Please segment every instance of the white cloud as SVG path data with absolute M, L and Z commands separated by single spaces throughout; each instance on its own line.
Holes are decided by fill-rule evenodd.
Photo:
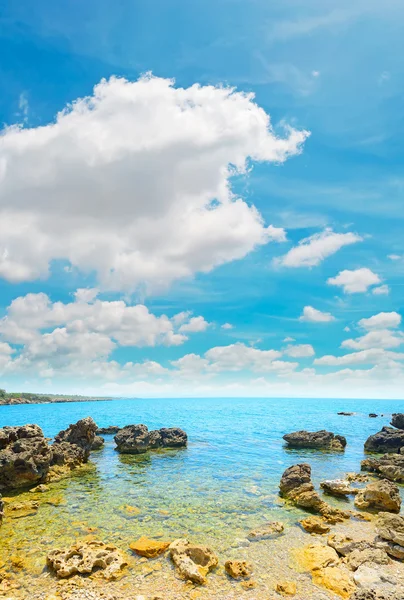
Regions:
M 385 328 L 380 330 L 371 331 L 364 335 L 355 339 L 347 339 L 342 342 L 341 347 L 348 348 L 356 350 L 376 348 L 383 348 L 383 349 L 399 347 L 404 341 L 404 336 L 400 333 L 393 333 Z
M 300 344 L 296 345 L 289 345 L 284 351 L 285 354 L 293 358 L 300 358 L 313 356 L 315 353 L 313 346 L 309 344 Z
M 384 329 L 393 328 L 397 328 L 401 323 L 401 315 L 396 312 L 381 312 L 369 318 L 364 318 L 359 321 L 359 326 L 367 330 Z
M 133 83 L 119 77 L 100 81 L 92 96 L 77 100 L 58 114 L 55 121 L 46 126 L 31 128 L 10 127 L 3 130 L 0 157 L 0 276 L 11 282 L 27 281 L 47 276 L 51 260 L 62 259 L 84 272 L 96 272 L 102 289 L 132 291 L 143 285 L 148 291 L 166 286 L 176 279 L 211 270 L 221 264 L 243 257 L 257 246 L 286 239 L 284 229 L 266 226 L 258 210 L 233 194 L 230 183 L 232 173 L 246 174 L 249 161 L 284 162 L 289 156 L 299 153 L 308 133 L 287 128 L 285 138 L 278 138 L 271 127 L 270 118 L 254 101 L 253 96 L 222 87 L 194 85 L 188 88 L 176 88 L 171 80 L 146 76 Z
M 197 317 L 191 317 L 188 322 L 181 325 L 179 329 L 180 332 L 187 333 L 203 332 L 208 328 L 209 324 L 201 315 Z
M 345 326 L 344 329 L 345 332 L 350 332 L 351 330 L 349 326 Z
M 315 322 L 330 322 L 335 320 L 335 317 L 331 313 L 327 312 L 323 312 L 314 308 L 310 306 L 305 306 L 302 314 L 299 318 L 300 321 Z
M 344 292 L 349 294 L 356 293 L 366 292 L 369 287 L 380 283 L 381 281 L 378 275 L 373 272 L 368 268 L 362 268 L 355 270 L 343 270 L 336 276 L 327 280 L 327 284 L 342 287 Z
M 232 324 L 228 323 L 224 323 L 221 327 L 222 329 L 229 330 L 234 328 L 234 326 Z
M 276 259 L 276 263 L 286 267 L 310 267 L 319 265 L 324 259 L 340 250 L 343 246 L 354 244 L 363 240 L 359 235 L 350 232 L 346 233 L 334 233 L 331 229 L 327 229 L 321 233 L 315 234 L 302 240 L 286 254 L 280 258 Z
M 277 359 L 281 357 L 282 353 L 276 350 L 261 350 L 248 346 L 239 342 L 226 346 L 221 346 L 212 348 L 205 353 L 205 358 L 209 360 L 212 369 L 216 371 L 237 371 L 245 369 L 259 370 L 261 371 L 273 368 L 272 363 Z
M 383 363 L 387 361 L 400 361 L 404 360 L 404 353 L 398 353 L 382 349 L 372 348 L 371 349 L 363 350 L 347 354 L 339 357 L 331 355 L 327 355 L 313 360 L 315 365 L 334 366 L 338 366 L 358 364 L 374 364 Z
M 372 294 L 377 295 L 388 295 L 390 291 L 390 289 L 388 285 L 385 284 L 374 288 L 373 287 Z
M 74 294 L 74 296 L 77 302 L 91 303 L 97 296 L 99 294 L 99 290 L 95 288 L 79 288 Z
M 283 342 L 288 343 L 288 342 L 292 342 L 296 341 L 295 338 L 291 337 L 285 337 L 283 340 Z
M 402 257 L 399 255 L 395 254 L 391 254 L 387 256 L 389 257 L 388 258 L 393 261 L 396 261 L 401 259 Z

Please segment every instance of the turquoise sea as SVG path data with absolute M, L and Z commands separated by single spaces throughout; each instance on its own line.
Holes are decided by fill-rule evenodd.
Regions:
M 100 539 L 119 544 L 128 544 L 141 535 L 164 537 L 168 539 L 185 536 L 210 544 L 225 554 L 235 540 L 245 537 L 247 531 L 270 519 L 296 521 L 300 514 L 296 509 L 286 510 L 278 496 L 278 484 L 284 469 L 295 463 L 305 461 L 311 463 L 314 483 L 318 484 L 322 479 L 340 477 L 348 471 L 358 471 L 363 454 L 363 444 L 367 437 L 389 423 L 392 412 L 404 411 L 404 403 L 396 401 L 299 399 L 224 399 L 128 399 L 115 401 L 13 406 L 0 407 L 0 426 L 38 423 L 49 437 L 85 416 L 92 416 L 99 426 L 145 423 L 149 428 L 179 426 L 189 434 L 188 449 L 156 452 L 139 456 L 119 455 L 114 449 L 113 436 L 106 436 L 106 446 L 100 451 L 92 453 L 94 468 L 84 475 L 65 479 L 52 485 L 51 496 L 59 495 L 60 503 L 40 505 L 40 515 L 21 519 L 17 527 L 3 524 L 5 551 L 24 551 L 28 535 L 32 559 L 35 564 L 35 541 L 39 551 L 56 539 L 61 546 L 94 529 Z M 324 428 L 347 437 L 348 444 L 344 453 L 287 450 L 281 437 L 286 433 L 300 429 L 317 430 Z M 355 416 L 338 416 L 337 411 L 353 411 Z M 370 411 L 385 415 L 369 419 Z M 32 499 L 33 494 L 25 493 L 19 498 Z M 43 560 L 38 561 L 38 572 L 43 569 Z M 128 510 L 127 505 L 139 510 Z

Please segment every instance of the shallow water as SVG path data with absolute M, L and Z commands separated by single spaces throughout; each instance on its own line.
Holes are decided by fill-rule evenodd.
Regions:
M 226 554 L 237 539 L 243 538 L 249 530 L 271 518 L 294 523 L 300 516 L 299 510 L 285 510 L 278 496 L 279 480 L 285 468 L 297 462 L 307 461 L 312 465 L 314 483 L 319 484 L 322 479 L 339 477 L 348 471 L 358 471 L 363 454 L 363 443 L 367 437 L 389 423 L 391 413 L 404 411 L 403 403 L 395 401 L 359 401 L 275 399 L 136 399 L 105 402 L 72 403 L 49 405 L 24 405 L 0 407 L 0 426 L 38 423 L 49 438 L 84 416 L 92 416 L 99 426 L 145 423 L 149 428 L 179 426 L 188 432 L 189 444 L 187 449 L 157 452 L 139 456 L 119 455 L 114 449 L 113 436 L 105 436 L 107 445 L 100 451 L 92 453 L 93 467 L 87 472 L 51 485 L 51 491 L 37 496 L 41 503 L 38 515 L 12 521 L 6 520 L 1 531 L 1 558 L 6 561 L 11 554 L 29 555 L 29 572 L 41 573 L 47 549 L 70 544 L 77 538 L 93 532 L 99 539 L 115 543 L 124 549 L 140 535 L 170 539 L 183 536 L 213 545 L 217 551 Z M 299 429 L 316 430 L 323 428 L 344 435 L 349 443 L 344 453 L 335 453 L 285 449 L 282 435 Z M 61 503 L 56 507 L 42 502 L 56 496 Z M 352 417 L 337 416 L 337 411 L 355 411 Z M 33 499 L 33 493 L 26 492 L 19 495 L 19 500 Z M 126 505 L 140 509 L 137 514 L 127 514 Z M 369 412 L 383 413 L 384 417 L 368 418 Z

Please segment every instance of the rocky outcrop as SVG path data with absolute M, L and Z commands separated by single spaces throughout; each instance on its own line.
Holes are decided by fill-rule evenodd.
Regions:
M 170 545 L 170 542 L 165 542 L 156 540 L 152 540 L 144 536 L 142 536 L 136 541 L 130 544 L 130 549 L 140 556 L 147 558 L 154 558 L 162 554 L 167 550 Z
M 404 446 L 404 430 L 384 426 L 381 431 L 369 437 L 366 441 L 364 447 L 366 451 L 380 453 L 400 453 L 400 449 Z
M 287 442 L 288 446 L 296 448 L 309 448 L 331 450 L 343 450 L 347 444 L 345 437 L 323 430 L 315 432 L 310 432 L 303 430 L 284 435 L 283 439 Z
M 97 435 L 113 435 L 117 434 L 120 430 L 121 428 L 117 426 L 107 426 L 109 427 L 99 428 L 97 429 L 96 434 Z
M 394 413 L 392 416 L 391 424 L 396 428 L 404 430 L 404 413 Z
M 380 512 L 376 524 L 376 530 L 380 539 L 386 542 L 386 552 L 391 556 L 403 560 L 404 558 L 404 517 L 400 515 L 384 512 Z
M 205 584 L 207 580 L 206 577 L 209 572 L 218 565 L 218 558 L 208 546 L 191 544 L 187 539 L 177 539 L 170 546 L 170 556 L 176 567 L 178 573 L 180 577 L 198 584 Z
M 52 457 L 52 453 L 47 441 L 40 427 L 36 425 L 26 425 L 19 427 L 5 427 L 0 430 L 0 490 L 22 488 L 31 486 L 41 482 L 48 472 Z
M 96 424 L 91 417 L 87 417 L 78 421 L 77 423 L 71 425 L 65 430 L 60 431 L 55 438 L 53 445 L 53 447 L 59 444 L 68 443 L 79 448 L 83 451 L 83 462 L 87 461 L 89 457 L 92 445 L 94 441 L 97 429 L 98 429 Z
M 324 519 L 318 516 L 310 516 L 300 521 L 300 523 L 304 530 L 309 533 L 322 534 L 328 533 L 330 530 L 330 526 L 326 523 Z
M 384 479 L 369 484 L 356 495 L 355 502 L 356 507 L 363 510 L 370 509 L 382 511 L 387 511 L 396 513 L 400 512 L 401 502 L 398 486 L 388 480 Z
M 182 430 L 178 428 L 163 428 L 159 430 L 149 431 L 146 425 L 130 425 L 123 428 L 115 435 L 114 439 L 117 445 L 117 452 L 131 454 L 138 454 L 146 452 L 153 449 L 164 448 L 174 448 L 185 447 L 187 444 L 187 434 Z
M 237 580 L 250 578 L 253 573 L 253 568 L 251 564 L 246 561 L 234 560 L 229 560 L 225 562 L 225 570 L 228 575 L 232 578 Z
M 388 556 L 384 549 L 380 548 L 373 547 L 363 548 L 364 549 L 357 548 L 347 555 L 345 562 L 350 569 L 350 570 L 355 571 L 362 565 L 366 564 L 381 565 L 385 565 L 390 563 L 391 561 Z
M 388 591 L 381 589 L 359 589 L 351 596 L 350 600 L 403 600 L 403 592 L 397 591 Z
M 330 523 L 334 523 L 350 518 L 350 513 L 331 506 L 322 499 L 316 491 L 311 480 L 311 469 L 310 465 L 306 463 L 290 466 L 283 474 L 280 483 L 280 492 L 282 497 L 291 501 L 297 506 L 314 511 L 320 514 Z
M 327 480 L 320 483 L 320 487 L 328 494 L 339 497 L 344 497 L 358 493 L 358 488 L 351 488 L 349 480 L 341 480 Z
M 93 451 L 100 450 L 104 445 L 105 441 L 103 437 L 98 435 L 95 435 L 94 440 L 91 446 L 91 450 Z
M 272 538 L 277 537 L 283 533 L 284 529 L 284 524 L 280 522 L 276 521 L 272 521 L 267 523 L 262 526 L 250 531 L 247 537 L 250 541 L 259 541 Z
M 58 577 L 62 578 L 66 578 L 76 574 L 87 575 L 97 571 L 97 575 L 107 580 L 115 580 L 121 576 L 124 568 L 128 563 L 126 558 L 122 552 L 115 546 L 106 544 L 100 541 L 90 541 L 88 542 L 79 542 L 67 549 L 62 550 L 56 549 L 49 552 L 46 560 L 48 568 L 55 572 Z
M 404 483 L 404 454 L 399 454 L 391 453 L 389 454 L 385 454 L 380 457 L 368 457 L 361 462 L 361 466 L 362 470 L 376 473 L 382 477 L 391 481 L 395 481 L 400 483 Z

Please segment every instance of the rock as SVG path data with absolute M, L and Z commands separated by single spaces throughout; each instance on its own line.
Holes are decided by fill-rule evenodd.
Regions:
M 48 486 L 44 484 L 39 484 L 39 485 L 29 490 L 30 493 L 45 493 L 49 491 L 50 490 L 49 486 Z
M 361 589 L 356 591 L 350 599 L 351 600 L 402 600 L 404 592 L 399 590 L 397 593 L 388 591 L 378 590 L 365 589 Z
M 1 494 L 0 495 L 0 525 L 1 525 L 4 515 L 4 502 L 3 502 Z
M 310 448 L 334 450 L 343 450 L 347 443 L 344 437 L 325 430 L 314 432 L 310 432 L 303 430 L 284 435 L 283 438 L 290 447 L 301 448 Z
M 145 536 L 141 536 L 137 541 L 130 544 L 130 549 L 134 551 L 138 555 L 148 558 L 154 558 L 162 554 L 167 550 L 170 545 L 170 542 L 165 542 L 154 540 L 149 539 Z
M 356 488 L 351 488 L 349 480 L 342 480 L 338 479 L 336 480 L 327 480 L 320 483 L 320 487 L 328 494 L 336 496 L 344 497 L 358 493 L 359 490 Z
M 400 453 L 400 448 L 404 446 L 404 430 L 396 429 L 384 426 L 381 431 L 369 437 L 366 441 L 364 447 L 367 452 L 387 453 Z
M 379 416 L 375 413 L 370 413 L 369 416 L 371 418 L 375 418 Z
M 376 531 L 381 539 L 387 542 L 385 550 L 391 556 L 403 560 L 404 558 L 404 517 L 400 515 L 397 515 L 386 512 L 380 512 L 376 524 Z
M 373 565 L 364 564 L 359 567 L 353 574 L 354 580 L 358 587 L 363 588 L 369 590 L 375 590 L 378 588 L 382 591 L 386 583 L 389 579 L 389 573 Z
M 94 438 L 94 440 L 91 446 L 91 450 L 94 451 L 101 449 L 104 445 L 105 441 L 103 437 L 98 435 L 97 434 Z
M 355 505 L 360 509 L 370 509 L 386 511 L 398 513 L 400 511 L 401 503 L 401 499 L 397 485 L 385 479 L 369 484 L 355 496 Z
M 356 413 L 350 412 L 346 412 L 340 411 L 342 412 L 338 412 L 337 414 L 343 416 L 352 416 Z
M 26 425 L 19 427 L 5 427 L 0 430 L 0 490 L 15 489 L 29 487 L 42 481 L 48 472 L 52 456 L 51 450 L 47 442 L 40 427 L 36 425 Z
M 311 516 L 304 519 L 299 522 L 305 530 L 310 533 L 323 534 L 330 532 L 330 526 L 325 522 L 323 518 L 316 516 Z
M 65 430 L 60 431 L 55 438 L 52 448 L 56 451 L 59 444 L 64 444 L 68 443 L 83 450 L 83 462 L 87 461 L 89 457 L 91 448 L 94 441 L 97 429 L 97 426 L 91 417 L 87 417 L 78 421 L 77 423 L 71 425 Z
M 159 430 L 162 442 L 162 448 L 174 448 L 185 447 L 187 444 L 187 435 L 182 429 L 178 428 L 163 428 Z
M 311 571 L 333 565 L 338 565 L 339 559 L 337 552 L 329 546 L 318 544 L 311 544 L 297 550 L 297 557 L 303 568 L 307 571 Z
M 391 425 L 399 429 L 403 429 L 404 431 L 404 413 L 394 413 L 392 416 Z
M 87 542 L 79 542 L 64 550 L 54 549 L 47 556 L 46 562 L 48 567 L 54 571 L 58 577 L 63 578 L 69 577 L 76 574 L 89 574 L 97 570 L 97 574 L 107 580 L 114 580 L 120 577 L 123 573 L 123 569 L 128 563 L 124 554 L 113 545 L 109 545 L 99 541 L 91 541 Z
M 352 577 L 347 571 L 337 566 L 327 566 L 312 572 L 313 583 L 323 587 L 344 598 L 350 598 L 356 587 Z
M 386 479 L 402 483 L 404 482 L 404 454 L 389 453 L 379 457 L 371 457 L 364 459 L 361 463 L 362 470 L 374 472 Z
M 206 577 L 209 571 L 216 567 L 218 563 L 218 558 L 208 546 L 191 544 L 187 539 L 176 539 L 170 546 L 170 555 L 176 567 L 179 574 L 183 579 L 191 581 L 198 584 L 205 584 L 207 580 Z
M 39 503 L 36 501 L 27 501 L 25 502 L 19 502 L 15 503 L 7 504 L 5 513 L 8 518 L 16 519 L 36 515 L 39 508 Z
M 149 431 L 147 427 L 142 425 L 130 425 L 123 428 L 115 435 L 114 439 L 117 445 L 117 450 L 121 453 L 138 454 L 146 452 L 152 449 L 163 448 L 175 448 L 187 446 L 187 434 L 179 428 L 173 428 L 169 429 L 165 428 L 158 430 Z
M 352 571 L 356 571 L 362 564 L 372 564 L 385 565 L 391 562 L 384 549 L 377 548 L 373 548 L 369 547 L 369 548 L 360 549 L 358 548 L 349 553 L 345 560 L 345 562 Z
M 272 521 L 274 522 L 269 522 L 251 531 L 250 532 L 247 537 L 250 541 L 258 541 L 273 538 L 279 536 L 284 531 L 284 527 L 283 523 L 276 521 Z
M 346 480 L 350 482 L 368 482 L 369 480 L 369 476 L 363 474 L 355 473 L 347 473 L 346 476 Z
M 229 560 L 225 562 L 225 571 L 231 578 L 236 579 L 245 579 L 250 577 L 253 573 L 253 568 L 251 564 L 245 561 L 233 560 Z
M 328 545 L 336 550 L 339 555 L 344 556 L 348 555 L 356 550 L 363 550 L 372 547 L 372 543 L 367 541 L 360 538 L 356 539 L 339 533 L 335 533 L 330 535 L 327 541 Z
M 95 431 L 96 435 L 113 435 L 117 434 L 120 430 L 121 428 L 117 426 L 107 426 L 109 427 L 99 428 Z
M 295 583 L 293 582 L 285 581 L 283 582 L 277 582 L 275 590 L 279 593 L 283 595 L 292 596 L 294 596 L 297 592 L 297 588 Z

